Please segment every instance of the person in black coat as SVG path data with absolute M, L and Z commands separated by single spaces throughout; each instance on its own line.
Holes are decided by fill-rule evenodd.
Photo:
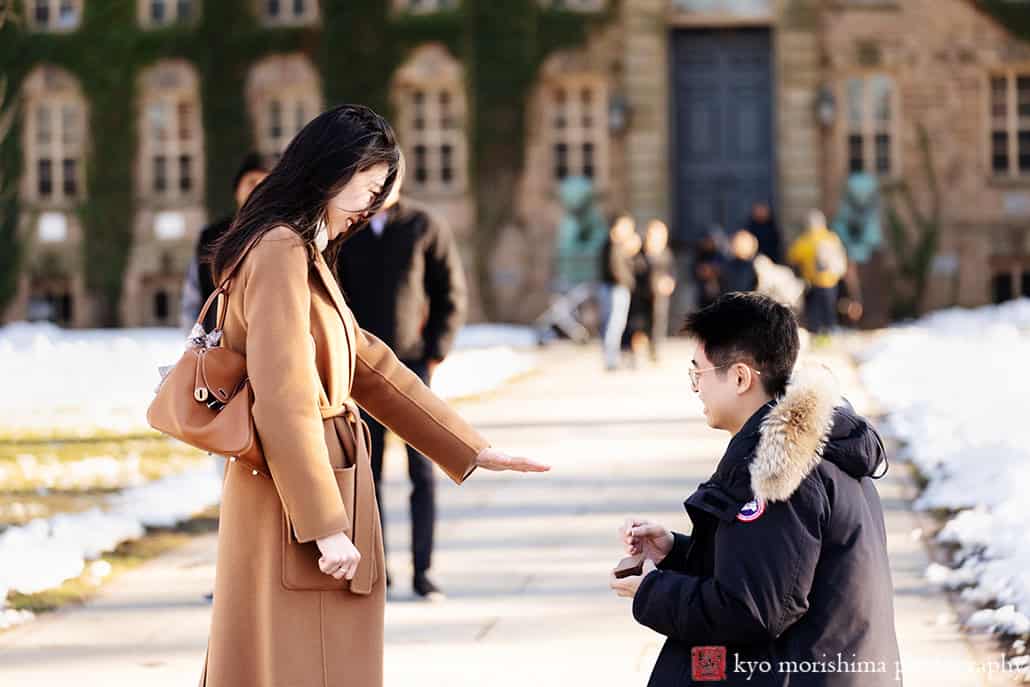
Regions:
M 758 242 L 758 253 L 769 257 L 775 264 L 783 264 L 783 255 L 782 240 L 779 228 L 769 205 L 764 202 L 758 202 L 753 205 L 751 215 L 746 229 L 755 236 Z
M 344 244 L 337 258 L 336 271 L 339 282 L 360 326 L 374 334 L 392 348 L 398 357 L 428 385 L 436 367 L 447 355 L 464 320 L 467 306 L 466 285 L 461 259 L 451 232 L 441 220 L 416 201 L 401 197 L 388 200 L 384 210 L 370 220 L 369 225 Z M 414 567 L 413 590 L 418 597 L 430 600 L 442 598 L 442 591 L 427 577 L 432 561 L 436 513 L 435 480 L 431 461 L 410 446 L 407 450 L 411 487 L 412 550 Z M 363 410 L 362 415 L 371 430 L 372 448 L 371 459 L 378 502 L 382 505 L 381 480 L 386 428 Z
M 203 305 L 214 291 L 215 286 L 209 262 L 212 248 L 221 237 L 229 230 L 235 215 L 231 214 L 220 219 L 202 229 L 195 244 L 193 257 L 187 269 L 182 291 L 180 318 L 182 327 L 187 330 L 191 329 L 197 318 Z M 232 189 L 237 208 L 242 207 L 252 191 L 267 176 L 270 169 L 259 154 L 252 152 L 245 157 L 233 180 Z M 217 309 L 213 307 L 208 313 L 204 321 L 205 330 L 210 332 L 216 325 Z
M 668 637 L 654 668 L 649 687 L 707 684 L 806 687 L 896 687 L 902 684 L 883 511 L 874 480 L 886 473 L 886 453 L 878 433 L 841 398 L 831 373 L 823 367 L 794 367 L 799 347 L 797 322 L 790 310 L 763 295 L 734 293 L 689 317 L 683 332 L 698 340 L 690 382 L 704 404 L 707 424 L 734 434 L 713 475 L 684 502 L 693 527 L 690 536 L 672 532 L 657 523 L 635 518 L 627 521 L 621 533 L 629 554 L 646 556 L 642 575 L 610 580 L 620 596 L 632 597 L 635 620 Z
M 715 301 L 722 292 L 721 279 L 721 272 L 728 258 L 723 249 L 724 235 L 720 227 L 712 227 L 697 244 L 693 268 L 693 273 L 697 297 L 697 308 L 703 308 Z

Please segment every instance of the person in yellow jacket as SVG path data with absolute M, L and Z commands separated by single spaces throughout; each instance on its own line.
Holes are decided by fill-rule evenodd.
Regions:
M 839 285 L 847 270 L 847 254 L 842 242 L 836 233 L 828 228 L 825 216 L 822 212 L 814 210 L 809 214 L 807 230 L 793 242 L 788 252 L 788 261 L 805 281 L 807 288 L 805 298 L 805 320 L 808 328 L 814 335 L 827 335 L 837 325 L 837 312 L 836 307 Z

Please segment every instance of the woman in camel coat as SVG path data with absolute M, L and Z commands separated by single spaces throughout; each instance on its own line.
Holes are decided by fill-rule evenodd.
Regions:
M 322 254 L 331 254 L 380 207 L 397 179 L 399 154 L 392 130 L 384 119 L 362 106 L 341 106 L 318 116 L 297 135 L 267 179 L 257 187 L 213 255 L 214 273 L 232 276 L 223 329 L 224 345 L 245 354 L 254 399 L 253 416 L 268 468 L 268 476 L 231 459 L 226 469 L 221 510 L 212 628 L 200 687 L 379 687 L 382 683 L 385 589 L 382 537 L 364 434 L 355 404 L 360 405 L 440 466 L 458 484 L 477 467 L 495 470 L 545 471 L 547 467 L 488 448 L 488 442 L 404 367 L 384 344 L 358 327 Z

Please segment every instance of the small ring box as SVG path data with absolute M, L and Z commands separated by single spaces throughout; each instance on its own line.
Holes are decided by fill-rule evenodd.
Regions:
M 643 554 L 637 554 L 639 555 L 623 558 L 613 570 L 615 578 L 620 579 L 632 576 L 637 576 L 642 575 L 643 569 L 643 565 L 645 558 Z

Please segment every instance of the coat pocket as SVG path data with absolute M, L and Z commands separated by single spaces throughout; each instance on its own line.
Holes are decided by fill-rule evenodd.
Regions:
M 296 539 L 285 510 L 282 515 L 282 585 L 285 589 L 293 591 L 332 591 L 349 590 L 351 584 L 347 579 L 336 580 L 332 576 L 322 573 L 318 565 L 321 554 L 315 542 L 300 543 Z M 351 527 L 345 534 L 353 539 L 353 524 L 355 520 L 355 490 L 356 466 L 333 469 Z M 362 556 L 371 555 L 371 552 L 362 552 Z

